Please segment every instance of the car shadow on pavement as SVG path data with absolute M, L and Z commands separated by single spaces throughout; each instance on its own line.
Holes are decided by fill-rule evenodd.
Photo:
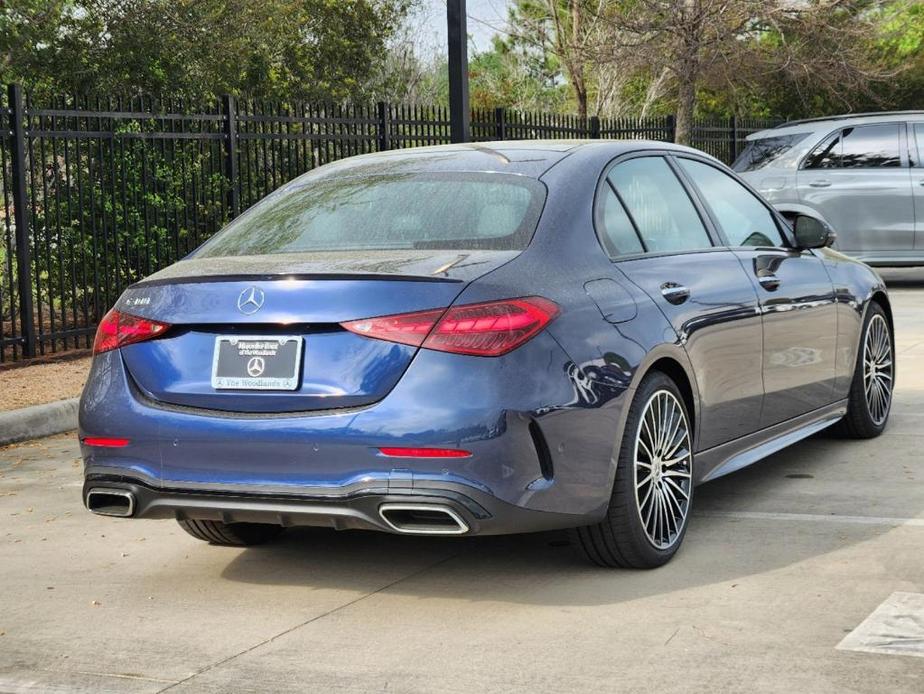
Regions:
M 751 576 L 785 567 L 867 541 L 892 530 L 893 526 L 815 522 L 808 525 L 784 517 L 769 523 L 734 514 L 743 510 L 815 514 L 850 514 L 850 508 L 820 508 L 817 497 L 829 480 L 835 485 L 841 468 L 859 453 L 852 442 L 812 438 L 737 473 L 697 488 L 693 518 L 684 545 L 671 563 L 654 571 L 612 570 L 592 566 L 576 555 L 564 532 L 509 536 L 462 538 L 420 538 L 359 531 L 340 532 L 323 529 L 293 529 L 279 542 L 242 551 L 222 572 L 223 579 L 252 584 L 303 586 L 315 589 L 349 589 L 379 581 L 379 589 L 424 598 L 445 598 L 568 606 L 610 604 L 687 589 L 692 586 L 728 582 L 731 587 Z M 905 509 L 903 515 L 914 515 L 919 509 Z

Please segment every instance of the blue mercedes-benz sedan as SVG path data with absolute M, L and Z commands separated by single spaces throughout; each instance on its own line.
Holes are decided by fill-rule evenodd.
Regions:
M 426 535 L 466 535 L 570 529 L 573 544 L 590 559 L 604 566 L 653 567 L 667 562 L 682 544 L 697 485 L 740 468 L 832 424 L 851 437 L 874 437 L 887 425 L 895 377 L 892 319 L 887 291 L 875 271 L 830 249 L 835 234 L 821 219 L 775 210 L 725 166 L 698 151 L 661 142 L 502 142 L 434 147 L 358 156 L 321 167 L 287 184 L 237 218 L 190 256 L 127 289 L 98 327 L 92 370 L 80 404 L 80 439 L 85 465 L 84 504 L 96 514 L 136 518 L 175 518 L 191 535 L 214 544 L 245 545 L 263 542 L 296 524 Z

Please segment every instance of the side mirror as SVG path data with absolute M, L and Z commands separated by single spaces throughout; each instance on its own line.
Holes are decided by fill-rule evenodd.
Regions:
M 815 217 L 798 213 L 793 220 L 793 229 L 797 247 L 803 249 L 823 248 L 833 245 L 836 239 L 836 232 L 823 221 Z

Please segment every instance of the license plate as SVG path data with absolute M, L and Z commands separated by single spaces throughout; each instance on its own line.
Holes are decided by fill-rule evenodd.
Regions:
M 295 390 L 298 386 L 303 341 L 300 336 L 217 336 L 215 342 L 211 381 L 212 387 L 216 389 L 282 390 Z

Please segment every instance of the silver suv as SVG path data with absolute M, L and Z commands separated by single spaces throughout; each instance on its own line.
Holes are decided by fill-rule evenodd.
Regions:
M 808 213 L 823 217 L 837 233 L 836 249 L 871 264 L 881 266 L 924 265 L 924 111 L 848 115 L 790 122 L 749 136 L 744 150 L 732 166 L 783 213 Z

